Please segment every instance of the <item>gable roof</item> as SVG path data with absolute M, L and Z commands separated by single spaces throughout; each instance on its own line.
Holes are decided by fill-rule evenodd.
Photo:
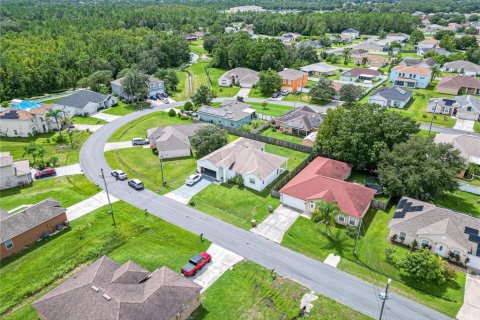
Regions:
M 468 162 L 475 163 L 480 165 L 480 137 L 471 135 L 462 134 L 458 135 L 454 134 L 446 134 L 440 133 L 435 136 L 434 141 L 437 143 L 449 143 L 454 145 L 455 149 L 459 150 L 462 157 Z
M 475 72 L 480 73 L 480 65 L 478 65 L 469 61 L 461 60 L 455 60 L 457 61 L 448 62 L 444 64 L 444 68 L 460 69 L 464 69 L 468 71 L 472 71 Z
M 480 219 L 458 212 L 444 208 L 435 206 L 435 205 L 407 197 L 402 197 L 392 218 L 389 223 L 389 227 L 409 234 L 422 235 L 435 235 L 448 237 L 464 247 L 465 251 L 471 251 L 473 255 L 480 256 L 480 238 L 478 233 L 480 229 Z M 476 238 L 471 236 L 471 233 L 467 233 L 468 228 L 477 230 Z
M 0 152 L 0 167 L 9 166 L 10 166 L 14 163 L 13 158 L 10 153 L 11 152 Z
M 419 75 L 430 76 L 431 74 L 431 70 L 424 68 L 417 67 L 413 66 L 403 65 L 399 65 L 391 69 L 398 73 L 402 73 L 415 74 Z
M 414 66 L 423 67 L 433 67 L 436 63 L 436 61 L 432 58 L 423 59 L 415 58 L 404 58 L 400 63 L 400 65 Z
M 39 115 L 43 114 L 50 109 L 53 108 L 53 105 L 49 104 L 45 104 L 41 106 L 33 109 L 29 109 L 31 110 L 29 111 L 31 114 L 35 114 Z
M 355 46 L 354 49 L 358 49 L 373 50 L 382 50 L 386 48 L 386 46 L 382 45 L 372 42 L 364 42 Z
M 295 108 L 280 116 L 274 119 L 276 122 L 288 127 L 294 128 L 305 131 L 310 131 L 316 129 L 318 129 L 323 121 L 322 115 L 314 110 L 307 106 L 302 106 L 304 107 Z
M 345 30 L 341 33 L 358 33 L 360 32 L 352 28 L 349 28 Z
M 41 224 L 66 212 L 66 209 L 59 205 L 59 201 L 49 198 L 15 214 L 9 216 L 0 220 L 0 230 L 2 230 L 0 237 L 0 244 L 19 235 Z
M 155 141 L 156 147 L 162 151 L 179 149 L 180 148 L 190 148 L 191 146 L 189 138 L 193 136 L 195 131 L 200 128 L 210 124 L 204 123 L 195 123 L 191 124 L 187 124 L 172 126 L 165 126 L 147 129 L 147 136 L 150 141 Z
M 107 95 L 89 90 L 83 89 L 76 92 L 71 95 L 54 102 L 55 105 L 66 106 L 75 108 L 79 109 L 83 109 L 87 104 L 92 103 L 99 103 L 109 99 L 112 95 Z
M 103 256 L 36 301 L 31 305 L 48 320 L 75 319 L 110 320 L 159 319 L 171 320 L 186 307 L 194 297 L 200 293 L 201 286 L 164 266 L 151 273 L 147 270 L 130 261 L 122 265 L 105 256 Z
M 350 216 L 357 218 L 361 218 L 369 207 L 372 200 L 376 192 L 375 190 L 356 184 L 344 181 L 343 180 L 350 174 L 352 166 L 349 164 L 331 159 L 321 157 L 317 157 L 306 167 L 283 187 L 279 192 L 305 201 L 323 199 L 329 202 L 336 202 L 341 210 L 341 211 Z
M 360 68 L 358 67 L 353 69 L 345 71 L 346 72 L 341 73 L 341 76 L 353 77 L 357 77 L 363 75 L 377 76 L 382 74 L 378 71 L 373 69 L 364 68 Z
M 339 67 L 330 65 L 324 62 L 318 62 L 320 63 L 316 63 L 304 66 L 305 67 L 301 67 L 301 70 L 305 72 L 311 72 L 309 71 L 317 72 L 321 72 L 319 73 L 326 72 L 331 72 L 340 69 Z
M 390 100 L 401 101 L 408 101 L 411 99 L 412 95 L 412 91 L 409 90 L 402 87 L 396 86 L 391 87 L 385 86 L 386 87 L 381 87 L 375 91 L 372 95 L 373 96 L 378 95 Z
M 293 69 L 286 68 L 278 73 L 282 79 L 293 80 L 302 79 L 306 74 L 305 72 Z
M 221 118 L 234 121 L 238 121 L 250 116 L 255 110 L 251 108 L 248 104 L 234 100 L 224 100 L 219 108 L 210 106 L 201 106 L 197 112 L 199 114 L 203 114 Z
M 279 168 L 288 161 L 288 158 L 283 157 L 259 150 L 259 149 L 266 144 L 253 140 L 247 139 L 242 137 L 237 139 L 223 147 L 198 160 L 206 160 L 218 167 L 226 168 L 238 174 L 251 174 L 263 180 Z
M 149 76 L 148 78 L 149 84 L 160 83 L 164 83 L 164 81 L 152 76 Z M 121 86 L 122 80 L 125 78 L 123 77 L 121 78 L 119 78 L 112 81 L 110 83 L 114 85 Z
M 471 95 L 465 95 L 461 96 L 456 96 L 455 99 L 456 103 L 460 105 L 462 109 L 465 108 L 470 107 L 478 114 L 480 114 L 480 99 Z
M 259 79 L 258 72 L 254 70 L 251 69 L 238 67 L 224 73 L 221 77 L 221 78 L 225 78 L 230 79 L 233 75 L 236 79 L 237 77 L 236 82 L 243 82 L 249 84 L 255 84 Z
M 437 86 L 438 87 L 459 88 L 458 89 L 465 87 L 472 88 L 479 88 L 480 90 L 480 80 L 473 77 L 458 75 L 453 75 L 451 76 L 443 77 L 439 82 Z

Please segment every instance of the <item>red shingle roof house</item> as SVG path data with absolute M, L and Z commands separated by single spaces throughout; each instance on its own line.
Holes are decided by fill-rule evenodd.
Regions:
M 353 226 L 357 226 L 369 208 L 376 191 L 357 184 L 344 181 L 350 176 L 352 167 L 350 164 L 322 157 L 317 157 L 304 169 L 280 190 L 280 199 L 282 204 L 309 214 L 314 210 L 316 201 L 323 199 L 329 202 L 336 202 L 344 215 L 340 215 L 336 217 L 336 221 L 341 224 Z
M 442 78 L 439 82 L 437 86 L 437 92 L 442 93 L 456 95 L 465 94 L 476 95 L 480 95 L 480 80 L 474 77 L 466 76 L 455 75 L 457 76 L 449 76 Z
M 42 320 L 85 319 L 94 320 L 128 320 L 147 319 L 170 320 L 185 320 L 200 304 L 200 294 L 201 286 L 164 266 L 151 273 L 147 270 L 130 261 L 122 265 L 105 256 L 103 256 L 51 291 L 32 304 Z

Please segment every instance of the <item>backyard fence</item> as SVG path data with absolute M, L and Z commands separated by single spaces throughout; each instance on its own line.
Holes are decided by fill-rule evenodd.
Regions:
M 292 179 L 310 163 L 316 156 L 317 155 L 311 154 L 306 158 L 306 159 L 299 164 L 296 168 L 291 171 L 280 180 L 274 185 L 271 191 L 271 196 L 275 198 L 280 198 L 280 194 L 279 190 L 284 186 Z
M 266 129 L 272 125 L 273 121 L 274 120 L 268 120 L 267 122 L 257 128 L 252 130 L 251 133 L 256 134 L 257 134 L 262 131 Z
M 386 211 L 387 208 L 391 200 L 391 198 L 390 196 L 386 202 L 385 202 L 373 199 L 371 202 L 371 206 L 378 209 L 385 211 Z

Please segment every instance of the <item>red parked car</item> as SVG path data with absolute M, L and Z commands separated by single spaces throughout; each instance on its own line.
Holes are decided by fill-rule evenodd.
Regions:
M 38 170 L 34 175 L 35 179 L 39 179 L 47 177 L 54 176 L 56 175 L 56 170 L 54 169 L 49 168 L 42 170 Z
M 208 252 L 203 252 L 194 256 L 189 260 L 187 264 L 182 267 L 181 272 L 183 274 L 186 276 L 193 276 L 197 274 L 195 273 L 206 265 L 206 264 L 211 262 L 211 256 Z

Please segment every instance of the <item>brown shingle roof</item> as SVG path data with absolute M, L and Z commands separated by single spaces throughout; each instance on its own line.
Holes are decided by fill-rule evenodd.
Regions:
M 301 79 L 307 74 L 305 72 L 293 69 L 284 69 L 278 73 L 282 79 L 290 80 L 294 80 Z
M 431 75 L 431 70 L 423 68 L 405 65 L 399 65 L 391 69 L 397 72 L 412 74 L 415 74 L 429 76 Z
M 33 114 L 42 114 L 46 112 L 48 110 L 54 107 L 52 106 L 54 105 L 46 104 L 40 107 L 32 109 L 29 112 Z
M 457 75 L 453 76 L 448 76 L 441 79 L 438 84 L 437 87 L 459 88 L 458 89 L 466 87 L 471 88 L 480 88 L 480 80 L 476 79 L 477 78 L 466 76 Z
M 377 76 L 381 74 L 379 71 L 371 69 L 363 68 L 354 68 L 354 69 L 346 71 L 340 74 L 342 75 L 340 76 L 357 77 L 361 75 L 366 75 Z

